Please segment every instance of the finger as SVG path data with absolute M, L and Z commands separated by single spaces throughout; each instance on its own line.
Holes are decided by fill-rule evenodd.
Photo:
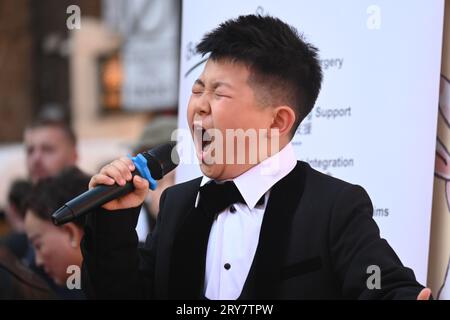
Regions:
M 130 158 L 126 157 L 124 157 L 120 158 L 121 161 L 125 163 L 128 167 L 130 171 L 134 171 L 135 170 L 135 166 L 133 162 Z
M 431 290 L 428 288 L 424 288 L 419 294 L 417 297 L 417 300 L 429 300 L 431 295 Z
M 126 181 L 126 177 L 124 177 L 118 168 L 111 163 L 103 168 L 100 173 L 110 177 L 118 184 L 122 186 L 125 185 Z
M 121 159 L 113 162 L 110 164 L 119 170 L 122 176 L 125 180 L 130 181 L 132 178 L 132 174 L 127 163 L 126 163 Z
M 98 185 L 111 185 L 115 183 L 115 181 L 111 178 L 105 175 L 101 174 L 97 174 L 92 177 L 89 182 L 89 189 L 90 189 Z

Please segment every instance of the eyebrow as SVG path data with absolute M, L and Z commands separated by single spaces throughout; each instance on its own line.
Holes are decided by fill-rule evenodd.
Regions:
M 199 85 L 203 87 L 205 87 L 205 85 L 203 81 L 199 79 L 196 79 L 194 83 L 194 85 Z
M 214 81 L 212 84 L 212 88 L 215 89 L 219 87 L 219 86 L 223 86 L 227 87 L 231 89 L 233 89 L 233 86 L 230 84 L 226 82 L 220 81 Z M 203 87 L 205 87 L 205 83 L 200 79 L 196 79 L 194 83 L 194 85 L 199 85 Z

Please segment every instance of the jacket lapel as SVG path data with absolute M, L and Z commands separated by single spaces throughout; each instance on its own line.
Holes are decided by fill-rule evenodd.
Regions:
M 278 295 L 278 291 L 281 279 L 281 272 L 289 243 L 291 226 L 294 214 L 298 206 L 303 193 L 305 180 L 305 165 L 301 162 L 297 162 L 296 166 L 291 172 L 272 187 L 261 228 L 259 240 L 254 260 L 241 296 L 242 298 L 263 299 L 275 299 Z
M 193 203 L 184 209 L 188 208 L 188 214 L 180 215 L 178 224 L 175 230 L 175 234 L 170 265 L 169 282 L 169 299 L 198 299 L 203 295 L 204 278 L 206 259 L 206 255 L 208 240 L 213 218 L 206 214 L 201 207 L 195 208 L 195 197 Z M 196 189 L 198 191 L 199 182 Z

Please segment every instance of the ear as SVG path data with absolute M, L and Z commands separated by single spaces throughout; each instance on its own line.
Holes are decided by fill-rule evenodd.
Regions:
M 67 223 L 61 227 L 63 230 L 68 236 L 71 246 L 71 247 L 75 248 L 75 249 L 79 247 L 81 239 L 83 235 L 83 233 L 82 229 L 75 224 L 73 223 Z
M 286 136 L 290 137 L 292 128 L 295 122 L 296 118 L 295 112 L 291 107 L 282 105 L 284 106 L 278 106 L 274 108 L 273 119 L 270 129 L 274 129 L 278 130 L 280 137 Z

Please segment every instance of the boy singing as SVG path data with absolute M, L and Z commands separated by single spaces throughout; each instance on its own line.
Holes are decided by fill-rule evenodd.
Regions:
M 363 188 L 319 173 L 303 162 L 297 161 L 290 141 L 300 123 L 313 107 L 321 87 L 322 75 L 316 48 L 307 42 L 290 26 L 275 17 L 249 15 L 225 22 L 204 37 L 197 47 L 198 52 L 209 57 L 202 73 L 193 85 L 187 116 L 203 176 L 167 189 L 162 195 L 156 230 L 147 239 L 145 248 L 138 250 L 135 228 L 140 205 L 148 191 L 148 182 L 138 176 L 133 177 L 135 192 L 110 202 L 88 219 L 83 243 L 84 263 L 84 288 L 89 296 L 107 298 L 211 299 L 359 299 L 418 298 L 427 298 L 431 293 L 416 282 L 413 272 L 404 266 L 387 242 L 380 238 L 378 227 L 372 218 L 373 208 L 369 197 Z M 124 157 L 109 164 L 90 180 L 90 188 L 100 184 L 124 184 L 132 178 L 133 163 Z M 377 266 L 381 272 L 381 286 L 368 286 L 369 266 Z M 237 132 L 249 133 L 241 144 Z M 245 155 L 239 160 L 237 154 L 243 151 Z

